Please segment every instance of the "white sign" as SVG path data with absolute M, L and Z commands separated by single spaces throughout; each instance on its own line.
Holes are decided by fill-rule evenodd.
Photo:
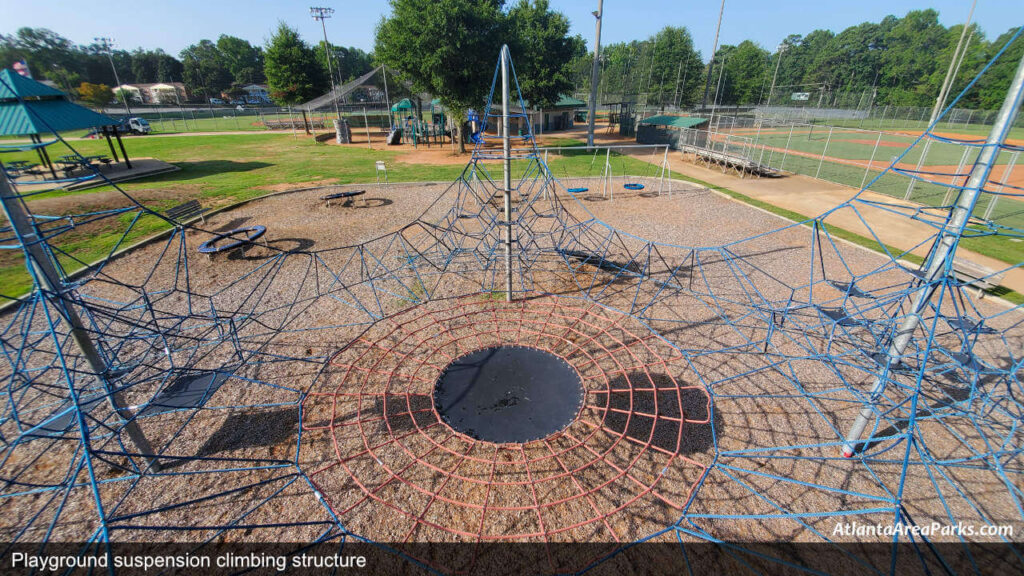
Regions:
M 798 101 L 808 101 L 810 97 L 810 93 L 804 92 L 797 92 L 791 94 L 791 100 Z

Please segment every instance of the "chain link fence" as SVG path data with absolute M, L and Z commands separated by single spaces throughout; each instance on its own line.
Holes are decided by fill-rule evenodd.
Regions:
M 682 130 L 678 144 L 701 148 L 731 157 L 750 165 L 759 165 L 783 172 L 799 174 L 859 189 L 869 185 L 871 191 L 924 207 L 947 206 L 954 201 L 957 190 L 964 185 L 980 150 L 981 137 L 961 135 L 957 142 L 931 138 L 918 141 L 919 134 L 897 132 L 761 119 L 746 117 L 714 117 L 709 131 Z M 1024 229 L 1024 201 L 1017 197 L 1000 195 L 1008 185 L 1024 186 L 1024 168 L 1019 167 L 1020 150 L 1003 150 L 998 157 L 988 190 L 979 203 L 974 215 L 1004 225 Z M 964 145 L 963 141 L 973 141 L 974 145 Z M 885 171 L 892 164 L 895 170 Z
M 131 116 L 145 118 L 150 124 L 155 133 L 262 131 L 273 130 L 296 131 L 314 131 L 333 130 L 333 121 L 336 117 L 334 110 L 308 112 L 292 107 L 150 107 L 138 106 L 132 108 Z M 339 112 L 349 123 L 355 139 L 360 131 L 366 132 L 367 127 L 375 136 L 391 127 L 388 113 L 379 107 L 357 107 L 347 106 Z M 124 108 L 113 108 L 104 112 L 119 118 L 126 115 Z

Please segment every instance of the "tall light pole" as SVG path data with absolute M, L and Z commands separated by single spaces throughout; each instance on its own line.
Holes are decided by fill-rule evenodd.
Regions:
M 335 95 L 335 87 L 331 57 L 331 48 L 327 38 L 325 20 L 331 17 L 334 12 L 334 8 L 324 7 L 310 7 L 310 13 L 313 18 L 321 22 L 324 38 L 325 53 L 328 67 L 332 98 L 337 117 L 341 119 L 340 113 Z
M 768 98 L 765 107 L 766 105 L 766 109 L 770 104 L 775 85 L 780 64 L 782 55 L 788 46 L 784 41 L 783 43 L 778 46 L 778 57 L 776 67 L 773 75 L 773 79 L 771 85 Z
M 715 57 L 715 54 L 717 50 L 720 29 L 724 8 L 725 0 L 722 0 L 716 30 L 713 48 L 707 74 L 704 94 L 702 103 L 702 107 L 706 108 Z
M 603 12 L 603 0 L 598 0 L 598 10 L 592 13 L 596 20 L 596 35 L 591 78 L 591 91 L 588 114 L 587 148 L 591 148 L 594 144 L 594 135 L 598 85 L 599 81 L 600 53 L 600 45 L 601 27 Z
M 94 41 L 98 42 L 106 53 L 112 69 L 117 87 L 121 86 L 114 62 L 112 56 L 113 39 L 108 37 L 95 37 Z M 124 104 L 128 116 L 131 116 L 132 113 L 124 90 L 120 90 L 121 99 Z

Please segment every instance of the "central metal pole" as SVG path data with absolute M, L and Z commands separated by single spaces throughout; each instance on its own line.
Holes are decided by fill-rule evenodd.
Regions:
M 509 128 L 509 101 L 510 97 L 509 76 L 509 63 L 510 57 L 507 45 L 503 45 L 501 51 L 502 108 L 502 126 L 503 170 L 504 213 L 506 226 L 505 231 L 505 248 L 506 278 L 505 287 L 507 303 L 512 301 L 513 272 L 512 267 L 512 226 L 511 203 L 511 152 Z
M 107 400 L 112 410 L 123 420 L 128 436 L 147 461 L 149 469 L 155 472 L 160 471 L 160 465 L 151 446 L 129 411 L 121 407 L 123 403 L 119 392 L 114 392 L 109 381 L 109 369 L 89 335 L 88 331 L 71 302 L 66 298 L 62 280 L 36 229 L 21 198 L 15 195 L 6 175 L 0 166 L 0 203 L 10 223 L 22 241 L 26 259 L 26 265 L 32 269 L 41 285 L 41 291 L 52 303 L 69 326 L 70 336 L 89 365 L 89 369 L 100 382 L 107 394 Z M 68 386 L 72 388 L 73 384 L 69 379 Z
M 587 147 L 592 148 L 594 144 L 595 119 L 596 113 L 598 88 L 600 73 L 600 48 L 601 28 L 603 13 L 603 0 L 599 0 L 598 5 L 598 10 L 591 13 L 595 16 L 596 22 L 596 34 L 594 54 L 594 59 L 592 64 L 590 101 L 588 108 L 588 122 Z
M 993 168 L 1007 134 L 1024 98 L 1024 57 L 1017 66 L 1015 76 L 987 140 L 953 209 L 948 223 L 940 232 L 930 252 L 927 270 L 917 290 L 912 294 L 913 306 L 894 337 L 888 349 L 885 368 L 874 380 L 869 402 L 865 404 L 847 435 L 843 447 L 843 456 L 848 458 L 853 456 L 857 444 L 875 410 L 874 406 L 885 390 L 887 377 L 891 367 L 898 364 L 911 339 L 913 333 L 921 322 L 921 313 L 927 306 L 937 287 L 937 282 L 944 275 L 954 256 L 959 241 Z

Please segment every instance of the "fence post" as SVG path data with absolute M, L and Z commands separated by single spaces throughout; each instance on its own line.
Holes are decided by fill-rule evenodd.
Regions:
M 949 206 L 949 203 L 954 190 L 957 184 L 956 183 L 957 175 L 961 174 L 967 160 L 968 155 L 972 147 L 965 147 L 955 175 L 951 179 L 951 187 L 947 188 L 947 191 L 943 199 L 942 206 Z M 966 184 L 966 175 L 964 178 Z
M 604 171 L 602 196 L 605 196 L 610 189 L 611 188 L 611 184 L 610 180 L 611 176 L 610 171 L 610 147 L 606 149 L 606 160 L 605 164 Z
M 1008 164 L 1005 169 L 998 188 L 997 193 L 1001 193 L 1013 170 L 1020 153 L 1019 151 L 1013 153 Z M 986 220 L 991 220 L 991 215 L 996 204 L 999 199 L 999 195 L 993 195 L 992 199 L 987 207 L 983 218 Z
M 790 142 L 792 138 L 794 127 L 795 129 L 795 124 L 791 124 L 791 128 L 784 150 L 784 154 L 779 170 L 782 171 L 784 170 L 785 162 L 787 158 Z
M 866 183 L 866 181 L 871 169 L 875 155 L 879 146 L 882 133 L 878 132 L 876 143 L 874 147 L 865 172 L 860 188 L 863 190 Z
M 815 177 L 817 179 L 820 173 L 821 167 L 823 163 L 826 153 L 832 134 L 834 127 L 830 127 L 830 130 L 819 161 L 819 165 L 816 172 Z

